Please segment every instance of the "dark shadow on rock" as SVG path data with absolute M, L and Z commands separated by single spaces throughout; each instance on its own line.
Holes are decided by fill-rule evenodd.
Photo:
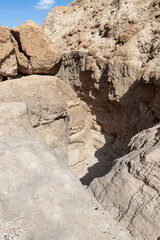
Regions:
M 92 166 L 87 169 L 88 171 L 86 175 L 80 179 L 80 180 L 84 186 L 85 185 L 89 186 L 92 181 L 96 178 L 105 176 L 113 167 L 114 166 L 116 157 L 112 157 L 114 156 L 110 153 L 109 153 L 111 149 L 108 149 L 112 147 L 107 145 L 109 144 L 106 143 L 106 144 L 95 152 L 95 156 L 97 159 L 99 161 Z

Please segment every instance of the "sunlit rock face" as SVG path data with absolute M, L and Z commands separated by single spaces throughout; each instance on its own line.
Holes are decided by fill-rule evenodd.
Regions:
M 0 89 L 0 102 L 25 102 L 28 108 L 28 113 L 32 126 L 37 129 L 48 145 L 54 149 L 58 156 L 62 158 L 72 169 L 77 174 L 83 169 L 84 161 L 93 150 L 91 126 L 91 119 L 87 112 L 87 105 L 79 99 L 72 88 L 56 77 L 50 76 L 31 75 L 9 81 L 2 82 Z
M 103 1 L 87 1 L 75 1 L 67 6 L 53 8 L 46 17 L 43 23 L 43 27 L 45 31 L 52 40 L 62 51 L 62 60 L 60 69 L 57 76 L 74 87 L 79 95 L 90 107 L 93 118 L 93 123 L 92 127 L 95 136 L 99 135 L 99 138 L 105 138 L 105 135 L 111 135 L 114 140 L 111 145 L 112 150 L 117 154 L 121 156 L 127 152 L 127 146 L 131 137 L 142 130 L 152 126 L 160 120 L 158 103 L 159 99 L 158 82 L 152 79 L 159 79 L 158 74 L 159 70 L 159 14 L 160 9 L 159 2 L 150 0 L 146 2 L 138 0 L 134 1 Z M 97 140 L 95 137 L 95 146 L 97 146 Z M 156 65 L 156 70 L 152 68 Z M 100 144 L 103 148 L 104 143 Z
M 52 42 L 48 37 L 40 26 L 36 23 L 30 20 L 25 22 L 21 25 L 15 27 L 11 29 L 11 32 L 13 36 L 17 42 L 20 53 L 17 51 L 17 57 L 19 65 L 19 70 L 22 74 L 37 73 L 46 74 L 50 74 L 54 75 L 57 71 L 58 68 L 57 65 L 59 63 L 61 55 L 58 49 Z M 28 64 L 27 66 L 26 62 L 28 58 Z

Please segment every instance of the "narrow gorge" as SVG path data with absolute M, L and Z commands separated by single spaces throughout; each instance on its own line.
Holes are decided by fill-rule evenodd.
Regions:
M 0 240 L 30 240 L 34 239 L 63 240 L 109 240 L 113 239 L 122 240 L 158 240 L 160 236 L 160 89 L 160 0 L 149 0 L 145 2 L 141 0 L 100 0 L 96 1 L 86 0 L 76 0 L 65 7 L 55 7 L 48 13 L 41 27 L 36 23 L 30 20 L 11 29 L 5 26 L 0 25 L 0 137 L 1 153 L 0 184 L 2 191 L 0 191 L 0 217 Z M 13 229 L 18 229 L 16 234 Z

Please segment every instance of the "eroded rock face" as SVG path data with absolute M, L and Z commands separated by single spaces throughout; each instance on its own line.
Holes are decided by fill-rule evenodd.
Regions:
M 57 46 L 61 48 L 63 52 L 61 67 L 58 76 L 64 81 L 74 86 L 79 96 L 90 106 L 93 119 L 92 129 L 96 132 L 96 136 L 102 137 L 106 134 L 112 135 L 115 139 L 111 147 L 113 151 L 121 156 L 126 153 L 129 140 L 136 134 L 144 129 L 151 127 L 160 120 L 158 102 L 156 99 L 159 99 L 158 85 L 148 79 L 159 79 L 159 11 L 160 10 L 159 1 L 153 1 L 151 0 L 146 2 L 139 0 L 133 1 L 108 1 L 100 0 L 96 1 L 75 1 L 67 6 L 53 8 L 48 14 L 43 24 L 44 30 Z M 101 147 L 105 146 L 102 143 Z
M 9 29 L 8 28 L 8 27 L 0 25 L 0 78 L 2 78 L 4 76 L 15 76 L 17 73 L 17 63 L 16 56 L 12 41 Z
M 77 239 L 92 240 L 102 239 L 106 240 L 111 238 L 110 234 L 105 232 L 106 227 L 106 223 L 101 211 L 97 210 L 98 204 L 84 189 L 78 180 L 61 159 L 57 157 L 52 149 L 45 143 L 37 132 L 32 128 L 28 119 L 26 107 L 23 103 L 0 103 L 0 150 L 1 161 L 0 176 L 0 194 L 1 198 L 0 205 L 0 236 L 2 240 L 9 239 L 21 239 L 25 240 L 32 239 L 57 239 L 62 240 Z
M 159 205 L 160 203 L 160 180 L 159 176 L 160 156 L 160 146 L 159 142 L 160 136 L 160 124 L 150 129 L 146 130 L 133 137 L 129 145 L 129 154 L 117 160 L 115 165 L 109 173 L 103 177 L 93 181 L 90 186 L 96 198 L 106 210 L 110 211 L 112 210 L 117 220 L 125 223 L 126 227 L 131 233 L 135 239 L 140 240 L 158 239 L 160 235 L 159 223 L 160 213 Z
M 58 49 L 48 37 L 40 26 L 36 23 L 30 20 L 25 22 L 21 25 L 14 27 L 11 31 L 19 46 L 19 48 L 20 54 L 17 50 L 18 53 L 17 56 L 19 67 L 19 71 L 23 73 L 21 74 L 38 73 L 49 74 L 53 75 L 57 72 L 58 68 L 58 64 L 60 60 L 61 55 Z M 27 60 L 28 58 L 28 62 L 27 64 Z M 23 56 L 21 55 L 24 54 Z
M 32 126 L 36 128 L 46 141 L 55 151 L 74 171 L 76 174 L 83 166 L 83 162 L 91 152 L 93 148 L 91 131 L 90 127 L 91 123 L 90 117 L 87 113 L 87 106 L 85 103 L 81 102 L 72 88 L 57 78 L 52 76 L 45 76 L 31 75 L 33 76 L 28 76 L 1 83 L 0 92 L 0 102 L 15 102 L 20 101 L 26 103 L 28 109 L 28 113 Z
M 90 159 L 86 175 L 80 179 L 86 185 L 90 183 L 90 187 L 95 197 L 107 211 L 113 211 L 117 220 L 125 223 L 126 227 L 132 234 L 134 239 L 139 240 L 145 240 L 156 239 L 160 236 L 159 227 L 159 220 L 160 216 L 159 205 L 160 201 L 159 196 L 159 131 L 159 126 L 141 133 L 131 140 L 132 137 L 143 130 L 152 127 L 160 121 L 159 63 L 160 58 L 159 51 L 159 40 L 160 2 L 156 0 L 143 1 L 139 0 L 133 1 L 127 0 L 114 1 L 112 0 L 106 1 L 102 0 L 96 1 L 91 1 L 75 0 L 74 2 L 65 7 L 57 7 L 51 10 L 44 21 L 43 26 L 44 30 L 57 46 L 61 48 L 63 52 L 60 70 L 57 76 L 67 83 L 73 86 L 80 98 L 89 106 L 92 119 L 92 128 L 93 143 L 96 150 L 93 157 L 97 157 L 97 162 Z M 125 157 L 115 160 L 117 155 Z M 129 154 L 125 156 L 128 152 L 128 143 L 130 143 Z

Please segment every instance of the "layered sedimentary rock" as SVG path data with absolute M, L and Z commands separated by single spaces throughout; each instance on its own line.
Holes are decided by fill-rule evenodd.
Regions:
M 159 10 L 160 12 L 159 1 L 150 0 L 146 2 L 138 0 L 134 1 L 107 1 L 102 0 L 98 1 L 85 1 L 75 1 L 67 6 L 53 8 L 48 14 L 43 24 L 44 30 L 57 46 L 61 48 L 63 52 L 61 67 L 58 75 L 60 78 L 74 86 L 80 97 L 90 106 L 93 117 L 93 129 L 96 137 L 104 139 L 104 134 L 111 135 L 115 140 L 112 145 L 113 151 L 120 155 L 126 153 L 128 143 L 131 137 L 142 130 L 153 126 L 153 124 L 159 121 L 158 106 L 156 112 L 154 106 L 154 98 L 159 96 L 156 86 L 152 82 L 148 87 L 144 81 L 139 81 L 145 68 L 148 72 L 148 65 L 159 66 Z M 102 142 L 101 147 L 105 146 Z M 96 145 L 97 139 L 94 140 Z
M 36 131 L 32 128 L 28 119 L 25 104 L 21 103 L 0 103 L 0 154 L 1 158 L 0 165 L 0 210 L 0 237 L 2 240 L 9 239 L 21 239 L 25 240 L 32 239 L 55 239 L 64 240 L 75 239 L 79 240 L 82 239 L 86 240 L 91 239 L 95 240 L 99 239 L 103 240 L 112 239 L 111 235 L 106 232 L 106 223 L 102 212 L 98 210 L 99 206 L 93 198 L 84 190 L 79 181 L 62 160 L 57 157 L 52 149 L 47 145 Z
M 18 101 L 26 103 L 28 109 L 28 113 L 32 126 L 35 127 L 44 138 L 47 143 L 55 150 L 58 156 L 59 156 L 77 172 L 83 167 L 83 162 L 92 150 L 92 139 L 90 127 L 91 121 L 87 113 L 87 105 L 81 101 L 71 87 L 55 77 L 51 76 L 44 76 L 32 75 L 9 81 L 2 82 L 0 89 L 0 102 L 16 102 Z
M 11 31 L 18 44 L 19 50 L 21 54 L 17 53 L 18 62 L 20 67 L 19 70 L 23 73 L 25 74 L 29 72 L 34 73 L 52 74 L 53 75 L 57 72 L 58 68 L 57 64 L 59 63 L 61 55 L 58 49 L 52 42 L 48 37 L 40 26 L 36 23 L 30 20 L 25 22 L 21 25 L 14 27 Z M 28 63 L 29 65 L 26 73 L 26 61 L 28 59 Z M 22 53 L 25 55 L 21 58 Z M 21 60 L 23 59 L 25 58 L 26 60 Z
M 114 213 L 117 220 L 125 223 L 127 228 L 136 240 L 158 239 L 160 235 L 159 221 L 160 217 L 160 211 L 159 207 L 160 201 L 160 179 L 159 175 L 160 161 L 160 146 L 159 142 L 160 138 L 160 124 L 150 129 L 146 130 L 133 137 L 129 145 L 129 149 L 130 153 L 119 159 L 117 159 L 115 165 L 110 172 L 102 178 L 96 179 L 91 183 L 90 187 L 92 190 L 94 195 L 105 209 Z
M 17 73 L 17 63 L 16 56 L 12 41 L 9 29 L 8 28 L 8 27 L 0 25 L 0 77 L 2 80 L 3 76 L 15 76 Z

